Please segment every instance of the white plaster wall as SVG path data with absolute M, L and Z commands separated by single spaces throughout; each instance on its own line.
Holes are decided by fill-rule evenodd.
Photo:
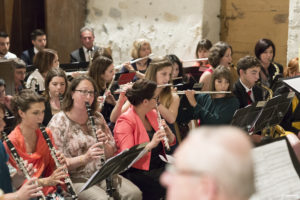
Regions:
M 102 46 L 111 46 L 115 63 L 116 64 L 127 61 L 131 59 L 130 52 L 133 41 L 138 38 L 145 38 L 149 39 L 151 44 L 153 53 L 157 56 L 174 53 L 182 59 L 190 59 L 195 57 L 194 54 L 197 42 L 204 37 L 209 39 L 213 42 L 219 41 L 220 24 L 218 16 L 220 12 L 220 0 L 187 0 L 183 1 L 179 0 L 112 0 L 88 0 L 87 7 L 87 16 L 86 25 L 92 26 L 95 30 L 95 40 L 97 45 Z
M 300 13 L 300 0 L 290 0 L 289 7 L 289 21 L 288 40 L 287 60 L 287 62 L 291 59 L 299 56 L 300 38 Z

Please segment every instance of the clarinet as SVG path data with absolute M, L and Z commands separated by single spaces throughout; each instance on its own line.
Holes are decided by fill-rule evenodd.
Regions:
M 60 106 L 60 110 L 62 110 L 63 98 L 63 96 L 60 92 L 59 94 L 59 98 Z
M 40 129 L 43 135 L 44 139 L 45 139 L 50 151 L 52 157 L 55 163 L 57 168 L 61 167 L 61 165 L 56 155 L 56 150 L 53 145 L 52 142 L 47 133 L 44 126 L 40 126 Z M 71 198 L 74 200 L 78 200 L 78 197 L 76 193 L 73 185 L 71 180 L 69 176 L 68 177 L 64 179 L 64 181 L 67 187 L 68 192 L 71 194 Z M 68 175 L 68 172 L 66 168 L 65 171 Z
M 22 172 L 25 176 L 25 177 L 28 181 L 31 177 L 30 177 L 28 172 L 24 164 L 24 161 L 22 157 L 20 157 L 20 156 L 16 150 L 12 142 L 10 141 L 5 132 L 2 132 L 3 138 L 11 152 L 12 157 L 15 161 L 18 167 Z M 40 200 L 46 200 L 46 198 L 44 194 L 42 193 L 41 197 L 37 198 Z
M 94 119 L 92 115 L 90 104 L 87 102 L 85 102 L 87 112 L 89 119 L 91 123 L 92 129 L 92 133 L 95 138 L 96 136 L 97 141 L 99 142 L 99 141 L 96 135 L 96 127 Z M 106 177 L 106 183 L 107 189 L 106 191 L 109 196 L 109 198 L 112 198 L 113 200 L 113 192 L 116 190 L 113 187 L 113 183 L 112 178 L 110 175 L 107 179 Z M 102 167 L 106 159 L 105 156 L 105 154 L 104 153 L 101 157 L 100 162 Z M 100 144 L 101 142 L 100 148 L 103 149 L 104 149 L 104 145 L 101 141 Z
M 102 104 L 101 102 L 99 106 L 100 110 L 101 111 L 104 105 L 106 98 L 106 93 L 108 90 L 109 92 L 113 84 L 115 77 L 115 75 L 114 75 L 111 82 L 110 83 L 108 87 L 109 88 L 106 88 L 104 93 L 103 96 L 103 100 Z
M 158 109 L 158 105 L 156 104 L 157 115 L 157 119 L 159 127 L 159 129 L 164 131 L 164 128 L 162 124 L 162 118 L 160 113 Z M 162 139 L 164 140 L 164 144 L 167 150 L 169 151 L 170 150 L 169 141 L 168 143 L 168 138 L 166 136 Z

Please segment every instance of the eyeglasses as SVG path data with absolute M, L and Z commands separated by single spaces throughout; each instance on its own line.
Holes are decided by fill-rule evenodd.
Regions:
M 203 172 L 195 171 L 187 169 L 181 169 L 177 168 L 174 164 L 167 164 L 166 167 L 166 171 L 172 174 L 177 174 L 189 176 L 202 176 L 204 173 Z
M 74 90 L 80 92 L 81 95 L 85 96 L 89 95 L 92 96 L 97 95 L 97 92 L 93 91 L 83 90 Z

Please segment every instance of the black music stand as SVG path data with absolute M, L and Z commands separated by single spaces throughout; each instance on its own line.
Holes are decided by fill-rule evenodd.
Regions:
M 252 103 L 252 104 L 240 109 L 235 112 L 233 118 L 231 122 L 231 125 L 239 127 L 246 131 L 246 132 L 251 133 L 255 122 L 257 118 L 261 112 L 266 103 L 266 101 L 260 101 L 258 102 Z
M 70 63 L 60 64 L 60 69 L 61 67 L 64 71 L 68 72 L 77 71 L 82 71 L 87 70 L 88 66 L 89 66 L 89 62 L 73 62 L 75 63 Z
M 125 150 L 117 155 L 107 160 L 101 168 L 93 174 L 80 190 L 79 193 L 87 189 L 113 175 L 122 173 L 128 169 L 137 161 L 142 157 L 145 155 L 145 151 L 143 151 L 145 147 L 148 143 L 144 143 L 139 145 L 134 146 L 129 149 Z
M 190 67 L 183 67 L 183 71 L 184 75 L 190 77 L 190 79 L 192 78 L 195 82 L 199 82 L 199 79 L 202 74 L 203 74 L 204 70 L 201 70 L 203 69 L 197 66 L 192 66 Z
M 263 130 L 264 128 L 274 126 L 280 123 L 288 110 L 289 106 L 294 95 L 295 94 L 288 93 L 290 94 L 279 95 L 275 97 L 268 101 L 260 113 L 258 117 L 254 123 L 253 130 L 254 133 L 256 133 Z

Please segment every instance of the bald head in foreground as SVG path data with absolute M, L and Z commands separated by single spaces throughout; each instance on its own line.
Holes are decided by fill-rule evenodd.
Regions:
M 255 192 L 253 163 L 251 155 L 251 150 L 252 146 L 250 140 L 242 130 L 227 126 L 220 126 L 218 127 L 202 127 L 198 129 L 194 129 L 178 148 L 174 154 L 175 160 L 173 164 L 168 167 L 161 177 L 161 182 L 167 189 L 167 200 L 174 200 L 191 199 L 195 200 L 199 199 L 216 200 L 244 200 L 249 199 L 251 195 Z

